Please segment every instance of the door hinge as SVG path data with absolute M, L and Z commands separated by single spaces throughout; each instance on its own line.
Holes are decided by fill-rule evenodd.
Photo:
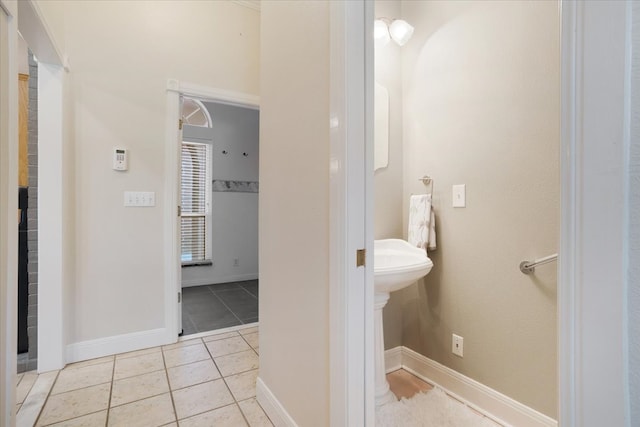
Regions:
M 358 249 L 356 252 L 356 267 L 361 267 L 366 265 L 366 249 Z
M 184 123 L 182 118 L 180 119 L 179 120 L 179 130 L 182 130 L 183 128 L 183 123 Z
M 181 292 L 178 292 L 178 303 L 181 303 Z
M 177 206 L 177 214 L 179 218 L 181 215 L 181 206 Z

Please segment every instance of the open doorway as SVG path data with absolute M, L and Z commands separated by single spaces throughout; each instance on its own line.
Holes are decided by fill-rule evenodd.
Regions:
M 258 196 L 259 112 L 253 108 L 182 96 L 182 136 L 180 140 L 180 257 L 182 306 L 179 331 L 185 336 L 258 322 Z
M 17 352 L 18 350 L 17 373 L 19 373 L 37 369 L 37 334 L 38 256 L 37 234 L 38 224 L 37 206 L 38 188 L 37 123 L 38 119 L 37 61 L 22 37 L 19 37 L 18 101 L 19 131 L 18 195 L 19 221 L 18 262 Z

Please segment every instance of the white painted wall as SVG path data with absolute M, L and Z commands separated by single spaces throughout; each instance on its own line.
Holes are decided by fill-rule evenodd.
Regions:
M 629 203 L 628 208 L 629 220 L 629 252 L 627 261 L 628 269 L 628 335 L 628 353 L 629 361 L 628 370 L 629 380 L 630 426 L 640 425 L 640 261 L 640 120 L 640 3 L 633 1 L 632 18 L 633 36 L 632 40 L 631 101 L 631 134 L 629 178 Z
M 260 186 L 259 241 L 260 271 L 260 379 L 299 426 L 326 426 L 329 422 L 329 148 L 329 2 L 268 1 L 262 3 L 261 18 Z
M 402 16 L 416 27 L 413 37 L 403 48 L 404 120 L 404 199 L 427 190 L 417 178 L 426 174 L 434 177 L 434 204 L 437 222 L 438 249 L 429 254 L 435 265 L 429 275 L 417 284 L 393 295 L 387 313 L 401 311 L 401 325 L 385 324 L 387 346 L 400 340 L 405 346 L 509 396 L 555 419 L 557 407 L 556 263 L 540 267 L 533 276 L 524 276 L 517 267 L 522 260 L 545 256 L 558 251 L 560 200 L 559 156 L 560 146 L 560 86 L 559 15 L 557 2 L 469 2 L 403 1 Z M 452 208 L 451 187 L 455 184 L 467 184 L 467 208 Z M 464 337 L 464 358 L 455 357 L 450 350 L 452 332 Z M 405 226 L 408 214 L 408 203 L 403 203 Z
M 75 222 L 67 226 L 66 235 L 74 238 L 72 282 L 66 285 L 69 291 L 65 312 L 69 315 L 67 345 L 130 333 L 154 330 L 165 327 L 163 249 L 164 139 L 167 78 L 174 78 L 207 86 L 247 93 L 258 94 L 259 12 L 230 2 L 117 2 L 43 2 L 42 12 L 72 65 L 68 78 L 69 120 L 73 162 L 65 189 L 76 196 L 70 207 Z M 156 208 L 123 208 L 123 191 L 156 191 Z M 120 174 L 111 169 L 111 150 L 116 145 L 130 149 L 130 170 Z
M 222 192 L 212 192 L 212 266 L 191 266 L 182 268 L 182 286 L 194 286 L 254 279 L 258 278 L 258 193 Z M 186 124 L 183 129 L 183 139 L 207 135 L 207 139 L 213 141 L 212 162 L 212 179 L 258 182 L 259 140 L 259 114 L 258 110 L 213 103 L 204 103 L 212 118 L 212 128 L 195 128 Z M 239 267 L 234 266 L 234 259 L 239 259 Z

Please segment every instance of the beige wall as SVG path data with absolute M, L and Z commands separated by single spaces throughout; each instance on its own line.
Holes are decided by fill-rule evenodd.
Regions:
M 548 415 L 556 417 L 556 263 L 541 267 L 530 277 L 519 272 L 519 261 L 557 253 L 559 237 L 559 151 L 560 131 L 559 18 L 557 2 L 406 2 L 401 3 L 403 15 L 417 30 L 403 51 L 404 115 L 404 199 L 425 189 L 416 178 L 428 173 L 435 179 L 434 204 L 437 216 L 438 250 L 430 254 L 435 266 L 425 280 L 392 296 L 390 308 L 402 311 L 402 325 L 386 325 L 385 332 L 400 330 L 402 344 Z M 455 184 L 467 185 L 467 208 L 452 209 L 451 187 Z M 464 336 L 464 359 L 451 354 L 451 333 Z M 388 336 L 386 344 L 398 342 L 398 336 Z
M 261 20 L 261 90 L 259 251 L 260 271 L 260 378 L 300 426 L 328 426 L 328 377 L 328 334 L 329 318 L 328 305 L 329 167 L 329 29 L 328 2 L 262 1 Z
M 65 228 L 65 236 L 75 236 L 73 271 L 68 273 L 74 283 L 67 283 L 66 314 L 68 321 L 67 342 L 72 343 L 165 327 L 163 256 L 164 150 L 167 79 L 171 78 L 206 86 L 254 94 L 259 93 L 259 12 L 230 2 L 168 1 L 163 2 L 119 1 L 88 2 L 69 1 L 41 4 L 42 13 L 72 66 L 67 78 L 69 140 L 73 143 L 72 170 L 67 172 L 75 222 Z M 156 191 L 156 208 L 123 208 L 123 191 Z M 127 147 L 130 151 L 130 170 L 121 174 L 110 169 L 113 146 Z
M 396 44 L 390 41 L 386 46 L 375 49 L 375 81 L 385 87 L 389 93 L 389 161 L 388 166 L 377 170 L 374 175 L 374 239 L 402 238 L 402 102 L 401 57 L 401 48 Z M 399 17 L 401 13 L 400 2 L 392 0 L 375 2 L 375 17 Z

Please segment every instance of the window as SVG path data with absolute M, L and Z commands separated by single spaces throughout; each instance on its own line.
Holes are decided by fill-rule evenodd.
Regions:
M 181 255 L 182 265 L 205 264 L 211 262 L 211 183 L 211 144 L 183 141 L 181 153 Z
M 211 128 L 212 121 L 208 111 L 201 101 L 194 99 L 184 97 L 182 103 L 183 123 L 185 124 L 202 127 L 206 127 Z

